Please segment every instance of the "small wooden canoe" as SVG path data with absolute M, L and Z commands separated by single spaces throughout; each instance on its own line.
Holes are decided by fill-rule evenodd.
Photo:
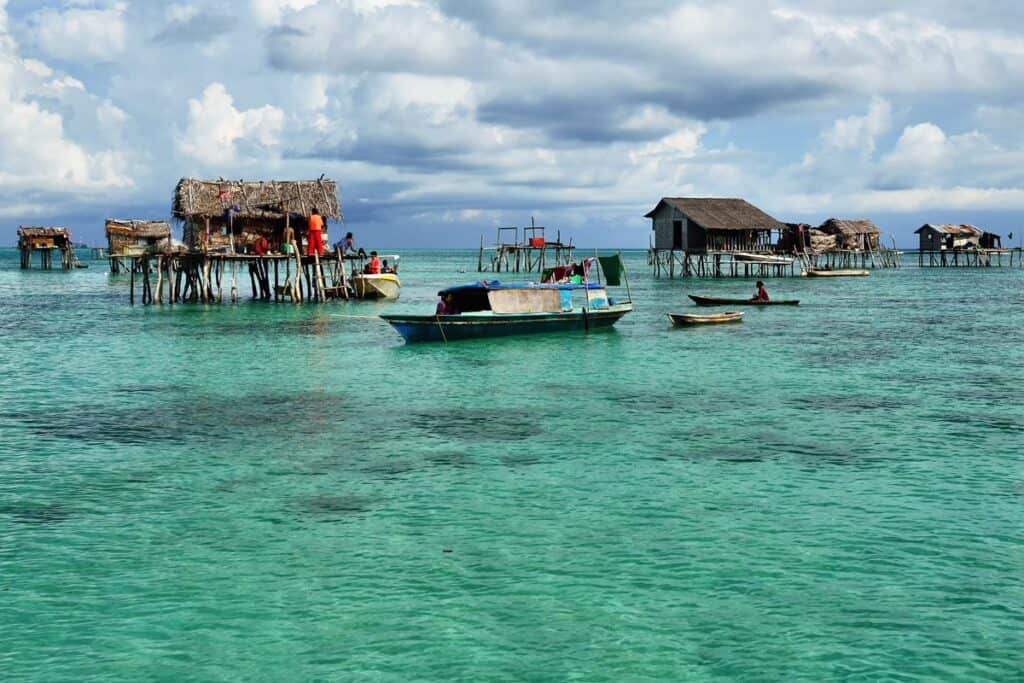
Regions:
M 728 312 L 713 314 L 694 314 L 672 313 L 667 314 L 673 325 L 681 326 L 731 323 L 742 322 L 743 312 Z
M 838 270 L 810 270 L 806 272 L 807 276 L 812 277 L 841 277 L 864 276 L 870 276 L 870 271 L 861 269 L 840 269 Z
M 708 297 L 693 295 L 687 295 L 699 306 L 745 305 L 755 305 L 759 306 L 770 305 L 785 305 L 794 306 L 799 304 L 799 300 L 773 300 L 764 301 L 748 299 L 712 297 Z

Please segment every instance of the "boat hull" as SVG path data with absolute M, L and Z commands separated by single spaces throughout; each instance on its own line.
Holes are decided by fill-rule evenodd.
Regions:
M 618 304 L 602 310 L 576 311 L 561 313 L 495 314 L 465 314 L 449 316 L 385 314 L 380 317 L 389 322 L 408 343 L 421 342 L 442 342 L 480 338 L 491 338 L 532 334 L 570 332 L 609 328 L 633 308 L 631 304 Z
M 680 326 L 713 325 L 743 322 L 743 312 L 726 312 L 724 313 L 706 315 L 694 314 L 685 314 L 669 313 L 667 314 L 673 325 Z
M 845 277 L 866 276 L 870 276 L 870 271 L 858 269 L 847 269 L 843 270 L 813 270 L 807 271 L 807 276 L 812 277 Z
M 733 255 L 734 260 L 745 263 L 775 265 L 789 265 L 793 263 L 794 259 L 790 257 L 785 257 L 768 255 L 745 253 L 740 252 Z
M 380 275 L 362 274 L 353 275 L 350 280 L 352 289 L 356 298 L 363 299 L 395 299 L 399 297 L 401 284 L 397 276 L 389 273 L 379 274 Z
M 772 300 L 764 301 L 748 299 L 710 297 L 705 297 L 694 295 L 688 295 L 694 301 L 697 306 L 749 305 L 760 306 L 776 305 L 774 306 L 795 306 L 799 304 L 799 300 Z

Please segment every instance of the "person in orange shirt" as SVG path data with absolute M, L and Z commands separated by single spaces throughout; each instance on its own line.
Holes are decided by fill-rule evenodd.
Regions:
M 324 250 L 323 237 L 324 222 L 317 208 L 313 208 L 309 218 L 307 242 L 307 256 L 312 255 L 315 251 L 317 255 L 322 255 Z
M 367 266 L 366 272 L 369 274 L 381 274 L 381 263 L 379 259 L 376 251 L 371 251 L 370 254 L 371 258 Z

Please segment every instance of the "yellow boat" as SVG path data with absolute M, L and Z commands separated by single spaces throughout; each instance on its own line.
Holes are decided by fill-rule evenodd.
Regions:
M 397 299 L 400 293 L 401 283 L 397 275 L 393 273 L 369 274 L 359 273 L 351 276 L 350 283 L 354 296 L 360 299 Z

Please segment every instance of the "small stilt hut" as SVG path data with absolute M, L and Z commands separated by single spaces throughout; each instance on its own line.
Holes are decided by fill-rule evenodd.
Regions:
M 20 266 L 23 270 L 32 268 L 33 255 L 36 251 L 40 253 L 40 267 L 44 270 L 49 270 L 53 268 L 53 256 L 56 251 L 60 256 L 60 267 L 65 270 L 72 269 L 74 257 L 70 231 L 62 227 L 32 227 L 20 226 L 17 232 L 18 238 L 18 246 L 21 258 Z
M 128 220 L 108 219 L 105 224 L 111 272 L 115 274 L 128 271 L 124 257 L 140 256 L 145 253 L 154 253 L 162 247 L 169 248 L 172 234 L 170 223 L 165 220 Z
M 925 224 L 914 232 L 919 235 L 919 266 L 954 266 L 977 267 L 1002 266 L 1002 255 L 1008 254 L 1011 267 L 1015 250 L 1003 248 L 1001 236 L 970 224 Z M 1019 264 L 1020 250 L 1016 250 Z

